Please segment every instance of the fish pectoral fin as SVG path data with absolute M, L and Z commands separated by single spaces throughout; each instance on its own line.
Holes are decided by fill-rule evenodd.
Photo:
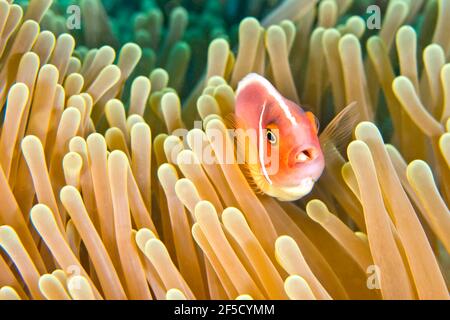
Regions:
M 225 126 L 229 129 L 236 129 L 238 126 L 238 122 L 236 117 L 234 113 L 229 113 L 223 117 L 223 122 L 224 120 Z
M 259 170 L 256 165 L 250 165 L 246 163 L 242 165 L 241 166 L 241 170 L 246 178 L 249 184 L 249 185 L 254 192 L 258 194 L 266 194 L 270 185 L 265 178 L 259 171 Z
M 355 126 L 360 116 L 356 107 L 357 103 L 353 101 L 338 114 L 334 118 L 326 127 L 319 137 L 319 139 L 325 159 L 325 164 L 330 158 L 334 158 L 340 150 L 347 145 L 352 135 Z

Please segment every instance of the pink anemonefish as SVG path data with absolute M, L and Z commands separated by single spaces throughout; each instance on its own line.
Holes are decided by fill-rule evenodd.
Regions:
M 240 149 L 245 153 L 245 166 L 257 189 L 263 193 L 283 201 L 294 201 L 308 194 L 321 175 L 325 167 L 325 158 L 318 135 L 318 124 L 314 115 L 310 112 L 306 112 L 298 105 L 282 96 L 266 78 L 252 72 L 239 82 L 236 93 L 236 100 L 234 117 L 236 129 L 253 130 L 255 139 L 245 143 L 244 151 L 241 143 Z M 336 123 L 330 125 L 335 126 L 337 121 L 332 121 Z M 333 131 L 332 127 L 327 131 Z M 248 155 L 254 155 L 253 159 Z

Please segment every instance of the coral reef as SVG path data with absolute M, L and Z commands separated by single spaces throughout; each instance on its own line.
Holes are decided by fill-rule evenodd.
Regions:
M 354 11 L 371 1 L 327 0 L 244 1 L 261 19 L 246 17 L 239 24 L 237 40 L 225 35 L 231 34 L 232 22 L 224 23 L 225 29 L 196 33 L 203 27 L 200 17 L 196 28 L 191 28 L 186 9 L 171 6 L 168 26 L 164 28 L 156 0 L 135 18 L 135 43 L 127 42 L 118 49 L 117 31 L 107 28 L 107 11 L 95 0 L 80 1 L 87 20 L 81 35 L 68 34 L 51 1 L 33 0 L 22 7 L 5 0 L 0 0 L 0 126 L 0 299 L 448 299 L 450 274 L 450 73 L 449 0 L 393 0 L 382 2 L 382 30 L 366 30 L 366 21 Z M 347 105 L 355 101 L 359 117 L 352 138 L 335 137 L 336 143 L 323 146 L 326 153 L 326 169 L 310 195 L 294 203 L 282 202 L 254 192 L 237 162 L 205 161 L 204 153 L 217 160 L 234 153 L 227 131 L 227 115 L 233 112 L 237 81 L 252 71 L 265 76 L 286 97 L 315 113 L 324 127 Z M 230 8 L 234 20 L 247 13 Z M 225 145 L 212 134 L 220 131 Z M 191 57 L 196 57 L 189 82 Z M 214 1 L 191 1 L 206 6 Z M 227 5 L 238 1 L 216 1 Z M 260 9 L 267 5 L 274 6 L 273 10 Z

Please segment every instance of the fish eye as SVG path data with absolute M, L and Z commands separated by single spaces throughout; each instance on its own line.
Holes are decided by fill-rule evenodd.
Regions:
M 266 135 L 268 140 L 272 145 L 276 144 L 277 140 L 277 139 L 276 135 L 272 132 L 272 130 L 268 128 L 267 131 Z
M 306 115 L 311 124 L 315 126 L 315 132 L 318 133 L 320 129 L 320 126 L 318 118 L 312 113 L 308 111 L 307 113 L 306 111 Z
M 319 120 L 315 115 L 314 118 L 316 127 L 316 131 L 319 132 L 320 128 L 320 124 Z

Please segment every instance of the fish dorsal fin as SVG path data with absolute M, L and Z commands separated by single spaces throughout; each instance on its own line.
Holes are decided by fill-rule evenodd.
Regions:
M 357 103 L 356 102 L 352 102 L 339 113 L 334 118 L 326 127 L 319 136 L 320 142 L 325 159 L 325 163 L 330 157 L 332 158 L 344 147 L 346 146 L 352 136 L 353 130 L 358 120 L 359 116 L 358 111 L 356 107 Z

